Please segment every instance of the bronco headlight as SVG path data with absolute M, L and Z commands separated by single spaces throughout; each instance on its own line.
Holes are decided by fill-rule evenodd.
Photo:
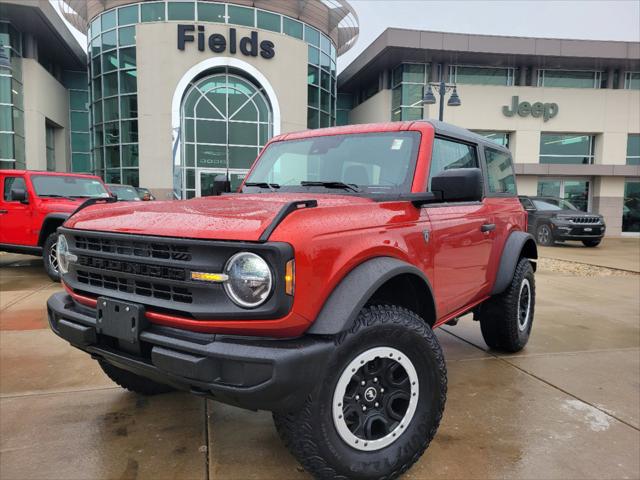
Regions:
M 232 256 L 227 262 L 224 269 L 224 273 L 228 276 L 228 280 L 224 282 L 224 287 L 227 294 L 238 306 L 245 308 L 254 308 L 260 305 L 266 301 L 271 292 L 273 284 L 273 279 L 271 271 L 266 261 L 258 255 L 248 252 L 241 252 Z
M 67 240 L 64 235 L 60 234 L 58 237 L 56 248 L 56 255 L 58 264 L 58 268 L 60 273 L 64 274 L 68 273 L 69 261 L 70 254 Z

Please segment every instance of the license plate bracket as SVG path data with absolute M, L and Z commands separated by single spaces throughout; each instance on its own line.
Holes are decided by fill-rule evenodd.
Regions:
M 96 327 L 97 333 L 110 336 L 130 344 L 137 344 L 139 339 L 139 333 L 147 327 L 148 321 L 145 316 L 145 310 L 143 305 L 116 300 L 105 297 L 99 297 L 97 302 L 96 323 Z

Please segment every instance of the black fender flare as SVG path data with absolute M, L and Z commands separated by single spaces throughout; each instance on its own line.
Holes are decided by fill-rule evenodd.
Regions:
M 46 240 L 47 236 L 51 233 L 56 230 L 58 226 L 61 226 L 64 222 L 70 215 L 69 213 L 50 213 L 44 217 L 40 230 L 38 240 L 38 245 L 42 246 Z M 56 228 L 51 229 L 47 228 L 52 224 L 56 224 Z
M 520 231 L 514 231 L 509 236 L 505 242 L 491 295 L 495 295 L 504 292 L 511 282 L 517 265 L 520 258 L 525 257 L 534 260 L 538 259 L 537 247 L 534 238 L 531 234 Z M 535 263 L 532 263 L 532 264 L 535 271 Z
M 434 299 L 430 282 L 424 273 L 413 265 L 391 257 L 376 257 L 363 262 L 348 273 L 336 286 L 325 302 L 323 307 L 307 333 L 321 335 L 333 335 L 345 331 L 353 325 L 357 316 L 366 303 L 381 286 L 394 277 L 405 274 L 411 274 L 422 280 L 428 290 L 424 295 L 430 295 L 432 300 Z M 435 322 L 435 301 L 433 309 Z

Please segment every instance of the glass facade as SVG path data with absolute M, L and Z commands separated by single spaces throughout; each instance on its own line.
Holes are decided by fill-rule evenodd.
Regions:
M 509 142 L 510 134 L 509 132 L 491 131 L 476 131 L 474 132 L 485 137 L 494 142 L 507 148 L 509 148 Z
M 625 74 L 624 89 L 631 89 L 640 90 L 640 72 L 627 71 Z
M 0 68 L 0 169 L 25 169 L 25 143 L 22 68 L 22 42 L 21 33 L 14 28 L 10 23 L 0 21 L 0 43 L 4 49 L 4 53 L 10 58 L 12 69 Z
M 540 142 L 540 155 L 539 159 L 541 164 L 592 164 L 594 159 L 594 136 L 577 133 L 571 134 L 541 133 Z
M 640 233 L 640 178 L 633 179 L 627 179 L 625 182 L 625 186 L 623 203 L 622 226 L 622 232 L 627 233 Z
M 392 75 L 392 94 L 391 117 L 391 121 L 419 120 L 423 118 L 423 108 L 420 103 L 423 97 L 425 86 L 429 80 L 429 73 L 430 65 L 419 63 L 403 63 L 394 68 Z
M 492 85 L 509 86 L 515 85 L 514 77 L 517 69 L 511 68 L 504 68 L 477 66 L 451 65 L 449 68 L 449 81 L 453 83 L 462 84 Z
M 626 164 L 629 165 L 640 165 L 640 134 L 628 134 L 627 141 Z
M 137 60 L 136 55 L 135 23 L 144 22 L 175 21 L 195 21 L 233 24 L 248 27 L 254 27 L 285 34 L 304 41 L 308 44 L 308 107 L 307 128 L 318 128 L 336 125 L 336 49 L 332 41 L 318 30 L 292 18 L 251 7 L 201 1 L 151 1 L 110 9 L 92 20 L 88 32 L 89 48 L 90 100 L 91 151 L 94 171 L 110 183 L 121 183 L 139 186 L 138 162 Z
M 590 181 L 583 179 L 546 179 L 538 181 L 537 192 L 537 196 L 556 197 L 561 198 L 570 202 L 578 209 L 584 211 L 588 211 L 589 207 Z
M 209 194 L 207 188 L 211 187 L 211 183 L 203 184 L 201 175 L 204 169 L 218 172 L 208 172 L 207 179 L 213 179 L 216 173 L 227 174 L 232 181 L 232 188 L 237 188 L 260 151 L 272 134 L 272 112 L 265 93 L 259 85 L 242 76 L 242 72 L 227 70 L 212 74 L 190 85 L 184 97 L 181 109 L 182 155 L 183 163 L 176 168 L 181 175 L 182 189 L 187 198 Z
M 602 75 L 602 71 L 562 70 L 538 70 L 537 86 L 542 87 L 580 88 L 606 88 L 606 76 Z
M 353 106 L 353 95 L 346 93 L 338 93 L 337 97 L 336 108 L 336 125 L 338 126 L 349 125 L 349 113 Z
M 70 128 L 70 147 L 71 171 L 81 173 L 91 173 L 93 168 L 91 163 L 89 105 L 89 96 L 88 77 L 87 72 L 64 71 L 63 74 L 63 83 L 69 92 Z

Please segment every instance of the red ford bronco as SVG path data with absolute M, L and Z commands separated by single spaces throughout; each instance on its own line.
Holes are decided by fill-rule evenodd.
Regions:
M 60 281 L 56 253 L 57 235 L 56 230 L 72 212 L 78 208 L 87 198 L 108 197 L 109 195 L 101 179 L 95 176 L 37 171 L 11 170 L 0 170 L 0 251 L 42 255 L 46 272 L 53 281 Z
M 58 255 L 65 292 L 54 294 L 47 303 L 52 331 L 97 359 L 105 373 L 124 388 L 147 395 L 175 388 L 248 409 L 270 409 L 281 438 L 307 471 L 319 478 L 395 478 L 417 461 L 434 437 L 443 413 L 447 386 L 445 362 L 433 329 L 472 311 L 489 347 L 515 353 L 527 344 L 534 316 L 536 244 L 526 230 L 526 214 L 518 201 L 510 151 L 470 132 L 436 121 L 350 126 L 282 135 L 270 140 L 237 193 L 183 201 L 98 204 L 78 211 L 59 228 Z M 227 191 L 229 182 L 219 181 L 214 190 Z

